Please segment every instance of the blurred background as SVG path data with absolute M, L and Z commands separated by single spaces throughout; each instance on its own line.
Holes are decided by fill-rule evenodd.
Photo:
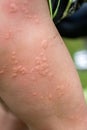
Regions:
M 77 38 L 73 39 L 69 38 L 71 39 L 67 38 L 69 39 L 65 38 L 63 39 L 69 51 L 74 62 L 79 75 L 82 85 L 85 97 L 87 103 L 87 70 L 85 67 L 84 69 L 85 65 L 87 68 L 87 58 L 86 56 L 84 60 L 83 58 L 85 57 L 83 55 L 82 59 L 79 59 L 80 63 L 81 63 L 85 63 L 83 65 L 82 67 L 82 64 L 81 65 L 82 68 L 80 68 L 80 64 L 78 63 L 78 59 L 76 59 L 76 56 L 78 52 L 83 52 L 81 51 L 86 50 L 84 43 L 87 42 L 87 38 L 85 41 L 84 38 Z M 80 56 L 81 58 L 82 53 Z M 87 43 L 86 44 L 87 46 Z

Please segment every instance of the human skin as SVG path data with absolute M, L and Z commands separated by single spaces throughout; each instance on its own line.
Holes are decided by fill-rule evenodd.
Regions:
M 13 114 L 2 100 L 0 98 L 0 129 L 3 130 L 29 130 L 27 126 Z
M 39 0 L 35 1 L 25 0 L 1 0 L 0 3 L 0 95 L 2 99 L 13 113 L 18 117 L 32 130 L 74 130 L 87 130 L 87 109 L 82 90 L 82 87 L 77 73 L 71 58 L 65 45 L 61 37 L 55 27 L 50 17 L 48 5 L 46 0 Z

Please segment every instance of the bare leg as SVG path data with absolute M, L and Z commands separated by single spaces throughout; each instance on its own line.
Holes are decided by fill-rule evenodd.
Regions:
M 2 12 L 1 17 L 0 29 L 3 37 L 0 38 L 0 59 L 1 59 L 0 63 L 1 67 L 0 88 L 0 94 L 2 98 L 10 109 L 13 112 L 33 130 L 66 130 L 64 129 L 71 130 L 87 130 L 87 109 L 86 105 L 82 91 L 81 84 L 79 78 L 67 49 L 64 44 L 64 43 L 56 29 L 50 17 L 47 1 L 45 0 L 29 1 L 31 0 L 4 0 L 1 3 L 1 7 L 3 6 L 0 12 Z
M 25 124 L 23 122 L 16 118 L 17 117 L 13 115 L 9 110 L 5 104 L 2 100 L 1 98 L 0 101 L 0 129 L 3 130 L 29 130 Z

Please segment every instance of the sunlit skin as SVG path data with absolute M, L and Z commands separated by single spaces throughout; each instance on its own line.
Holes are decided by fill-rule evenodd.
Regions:
M 0 95 L 2 99 L 6 104 L 11 111 L 19 118 L 32 130 L 87 130 L 87 109 L 86 105 L 82 91 L 82 87 L 77 73 L 74 66 L 71 58 L 63 41 L 55 27 L 50 17 L 48 5 L 46 0 L 36 0 L 38 1 L 32 0 L 33 1 L 27 0 L 1 0 L 0 3 Z

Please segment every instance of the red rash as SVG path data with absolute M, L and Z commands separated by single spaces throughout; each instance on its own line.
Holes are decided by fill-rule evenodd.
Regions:
M 32 21 L 34 23 L 38 24 L 39 22 L 39 18 L 37 14 L 35 13 L 37 12 L 32 11 L 32 5 L 33 7 L 32 2 L 33 1 L 23 0 L 5 0 L 7 1 L 3 2 L 3 6 L 2 9 L 4 12 L 4 13 L 6 16 L 15 20 L 16 18 L 16 20 L 20 20 L 25 21 L 25 20 Z

